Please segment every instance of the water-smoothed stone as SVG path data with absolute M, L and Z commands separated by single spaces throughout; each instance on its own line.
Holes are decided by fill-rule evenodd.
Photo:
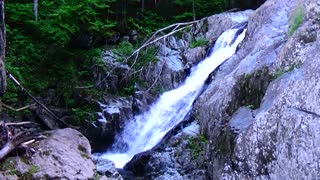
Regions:
M 185 52 L 184 56 L 187 63 L 185 67 L 186 68 L 190 68 L 194 65 L 199 62 L 199 59 L 201 59 L 206 56 L 207 50 L 206 52 L 206 47 L 197 47 L 193 48 Z
M 223 13 L 216 15 L 211 16 L 207 18 L 208 29 L 206 33 L 205 34 L 205 38 L 210 41 L 212 42 L 216 40 L 222 33 L 231 27 L 237 24 L 247 21 L 249 16 L 255 11 L 251 10 L 247 10 L 245 11 L 236 12 L 228 13 Z

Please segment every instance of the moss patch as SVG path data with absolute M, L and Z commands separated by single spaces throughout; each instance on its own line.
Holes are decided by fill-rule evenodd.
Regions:
M 278 78 L 283 75 L 283 74 L 294 70 L 294 69 L 299 67 L 299 65 L 295 64 L 290 65 L 288 68 L 282 69 L 281 69 L 277 71 L 273 74 L 272 75 L 272 79 L 274 80 Z
M 259 108 L 261 101 L 270 82 L 272 78 L 272 77 L 267 69 L 263 69 L 257 71 L 252 74 L 247 74 L 243 75 L 239 89 L 239 95 L 238 95 L 240 103 L 240 106 L 245 106 L 251 109 L 255 109 Z
M 302 23 L 304 18 L 304 8 L 302 7 L 298 7 L 300 8 L 296 9 L 290 22 L 290 24 L 288 32 L 288 35 L 290 38 Z
M 197 137 L 192 137 L 188 139 L 187 146 L 186 146 L 191 152 L 192 157 L 193 159 L 197 159 L 202 154 L 204 154 L 204 147 L 207 143 L 208 145 L 208 139 L 203 135 L 201 135 Z
M 199 47 L 202 46 L 206 46 L 208 44 L 208 40 L 207 40 L 203 38 L 197 38 L 199 39 L 195 39 L 195 40 L 191 42 L 190 47 L 191 48 Z

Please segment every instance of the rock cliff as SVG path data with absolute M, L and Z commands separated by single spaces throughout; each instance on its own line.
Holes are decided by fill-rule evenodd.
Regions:
M 222 65 L 208 87 L 195 104 L 194 113 L 201 126 L 201 131 L 209 138 L 209 145 L 205 150 L 208 163 L 208 178 L 213 179 L 297 179 L 319 177 L 319 130 L 319 91 L 319 55 L 318 51 L 319 45 L 319 1 L 300 1 L 286 0 L 282 1 L 268 0 L 251 17 L 248 22 L 248 31 L 246 39 L 235 56 L 226 63 Z M 292 27 L 294 32 L 290 34 Z

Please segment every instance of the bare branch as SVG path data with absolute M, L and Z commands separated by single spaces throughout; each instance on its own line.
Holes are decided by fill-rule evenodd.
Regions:
M 153 34 L 145 43 L 138 48 L 121 63 L 124 64 L 128 62 L 133 56 L 137 54 L 143 49 L 150 45 L 155 43 L 167 37 L 172 35 L 189 27 L 204 19 L 202 19 L 200 20 L 192 21 L 190 22 L 176 23 L 158 30 L 155 32 Z M 95 85 L 98 86 L 107 79 L 116 68 L 117 67 L 113 67 L 108 73 L 100 82 Z M 154 39 L 159 33 L 172 28 L 174 29 L 171 32 L 159 37 L 155 39 Z M 177 28 L 181 26 L 184 26 L 180 28 Z
M 43 104 L 36 98 L 26 89 L 25 89 L 13 75 L 7 71 L 7 74 L 8 76 L 14 83 L 15 84 L 20 87 L 21 91 L 22 91 L 26 94 L 37 104 L 49 114 L 55 119 L 63 125 L 67 127 L 68 127 L 68 125 L 54 113 L 47 107 Z
M 88 86 L 79 86 L 73 87 L 76 89 L 88 89 L 96 87 L 94 85 L 90 85 Z
M 26 122 L 11 123 L 5 123 L 6 126 L 20 126 L 30 124 L 37 124 L 37 123 L 29 121 L 24 121 Z
M 1 107 L 2 105 L 3 107 L 13 111 L 18 112 L 29 108 L 34 105 L 35 105 L 35 103 L 33 104 L 28 105 L 17 109 L 13 108 L 13 107 L 3 103 L 4 102 L 0 102 L 1 103 Z

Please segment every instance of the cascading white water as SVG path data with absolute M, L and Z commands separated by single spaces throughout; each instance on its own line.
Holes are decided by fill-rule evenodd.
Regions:
M 244 39 L 246 30 L 242 28 L 238 29 L 230 29 L 223 33 L 218 39 L 210 56 L 198 64 L 196 67 L 192 68 L 191 73 L 184 83 L 177 88 L 161 95 L 161 96 L 156 103 L 152 105 L 149 111 L 137 116 L 127 124 L 122 133 L 117 139 L 114 147 L 117 148 L 112 151 L 101 154 L 100 158 L 112 160 L 115 164 L 117 168 L 122 168 L 134 155 L 143 151 L 148 150 L 155 146 L 164 136 L 167 132 L 184 119 L 192 107 L 193 102 L 201 91 L 204 84 L 210 73 L 216 69 L 217 67 L 234 54 L 238 45 Z M 127 145 L 126 152 L 122 154 L 123 148 L 123 144 Z

